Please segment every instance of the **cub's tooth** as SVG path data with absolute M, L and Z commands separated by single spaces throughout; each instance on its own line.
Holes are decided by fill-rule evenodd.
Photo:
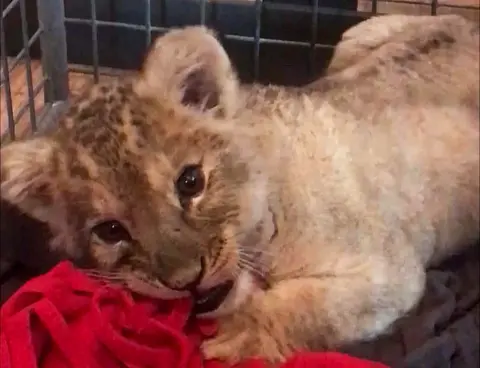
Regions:
M 207 297 L 203 297 L 199 299 L 197 299 L 196 303 L 198 304 L 202 304 L 209 300 L 208 295 Z

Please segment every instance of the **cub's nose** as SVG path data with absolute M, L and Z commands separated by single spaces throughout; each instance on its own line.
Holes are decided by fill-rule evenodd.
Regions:
M 173 290 L 180 291 L 191 291 L 195 290 L 202 280 L 205 272 L 205 261 L 204 257 L 200 257 L 200 259 L 193 262 L 186 262 L 182 265 L 175 268 L 167 266 L 164 262 L 157 262 L 157 266 L 155 271 L 155 275 L 163 285 Z

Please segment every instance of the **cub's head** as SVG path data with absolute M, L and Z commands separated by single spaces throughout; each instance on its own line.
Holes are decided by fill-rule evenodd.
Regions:
M 1 149 L 1 197 L 32 217 L 49 225 L 53 234 L 52 249 L 61 250 L 80 266 L 88 267 L 107 279 L 120 281 L 141 292 L 149 293 L 169 289 L 182 293 L 191 292 L 200 300 L 198 305 L 201 312 L 212 312 L 228 294 L 233 303 L 241 299 L 239 293 L 251 284 L 255 263 L 252 245 L 257 246 L 271 235 L 271 216 L 266 203 L 266 179 L 259 156 L 239 124 L 238 110 L 241 99 L 237 80 L 225 52 L 212 33 L 200 26 L 171 31 L 157 40 L 148 54 L 142 72 L 131 80 L 95 86 L 74 103 L 56 131 L 50 135 L 12 143 Z

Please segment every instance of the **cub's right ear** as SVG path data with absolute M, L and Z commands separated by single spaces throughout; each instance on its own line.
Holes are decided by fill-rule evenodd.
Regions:
M 50 222 L 53 215 L 54 199 L 54 186 L 51 175 L 54 168 L 54 146 L 51 140 L 44 138 L 34 138 L 29 140 L 13 142 L 0 149 L 0 174 L 1 184 L 0 191 L 2 199 L 18 207 L 21 211 L 42 222 Z
M 226 116 L 231 116 L 237 110 L 239 103 L 239 90 L 238 81 L 228 56 L 213 31 L 201 26 L 192 26 L 170 31 L 156 40 L 146 58 L 137 86 L 137 92 L 179 105 L 194 109 L 199 112 L 214 111 Z

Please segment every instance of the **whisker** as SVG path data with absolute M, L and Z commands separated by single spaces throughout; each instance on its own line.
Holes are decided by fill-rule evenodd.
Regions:
M 251 256 L 240 251 L 238 252 L 237 253 L 239 258 L 243 260 L 247 261 L 253 264 L 260 264 L 258 265 L 264 264 L 266 260 L 264 259 L 260 256 Z
M 244 264 L 239 264 L 237 268 L 238 270 L 237 274 L 236 272 L 236 277 L 239 275 L 242 270 L 246 270 L 252 274 L 253 274 L 258 277 L 263 279 L 266 275 L 262 272 L 256 269 Z
M 239 268 L 243 270 L 246 270 L 255 275 L 263 277 L 266 276 L 267 272 L 252 265 L 244 262 L 239 262 L 237 266 Z
M 268 269 L 269 268 L 267 264 L 262 262 L 258 262 L 258 260 L 253 260 L 246 258 L 240 254 L 239 255 L 238 265 L 249 270 L 258 274 L 262 274 L 263 275 L 267 273 Z
M 90 276 L 107 278 L 111 279 L 118 278 L 122 278 L 124 277 L 120 274 L 105 274 L 97 272 L 86 271 L 83 273 L 90 275 Z
M 255 247 L 243 246 L 239 248 L 244 252 L 247 254 L 254 255 L 252 256 L 263 255 L 267 255 L 272 256 L 275 252 L 265 247 Z
M 238 251 L 239 255 L 240 255 L 246 258 L 254 260 L 265 260 L 270 259 L 273 255 L 273 253 L 268 252 L 261 249 L 252 250 L 248 250 L 243 248 L 239 248 Z
M 272 273 L 275 256 L 275 252 L 270 251 L 264 248 L 247 248 L 243 247 L 238 250 L 239 259 L 241 257 L 243 264 L 248 263 L 253 263 L 256 269 L 260 268 L 265 275 Z M 278 280 L 283 279 L 289 278 L 296 277 L 303 272 L 303 268 L 300 264 L 299 266 L 293 269 L 290 268 L 287 272 L 278 273 L 276 268 L 273 274 L 274 278 Z M 287 247 L 295 242 L 293 241 L 284 245 Z
M 103 282 L 110 283 L 124 284 L 125 282 L 125 276 L 120 273 L 116 272 L 112 272 L 102 271 L 94 269 L 85 269 L 84 272 L 87 276 L 95 280 Z
M 107 271 L 96 269 L 89 268 L 85 269 L 81 269 L 85 272 L 86 272 L 104 275 L 117 275 L 120 273 L 118 272 Z
M 88 274 L 86 275 L 90 277 L 93 279 L 102 281 L 113 282 L 123 282 L 124 280 L 124 278 L 118 277 L 112 278 L 114 277 L 108 277 L 96 275 L 88 275 Z
M 271 259 L 270 257 L 266 257 L 263 255 L 258 253 L 256 254 L 249 254 L 239 250 L 237 254 L 240 259 L 245 260 L 253 264 L 263 267 L 269 267 L 271 263 L 270 261 Z

